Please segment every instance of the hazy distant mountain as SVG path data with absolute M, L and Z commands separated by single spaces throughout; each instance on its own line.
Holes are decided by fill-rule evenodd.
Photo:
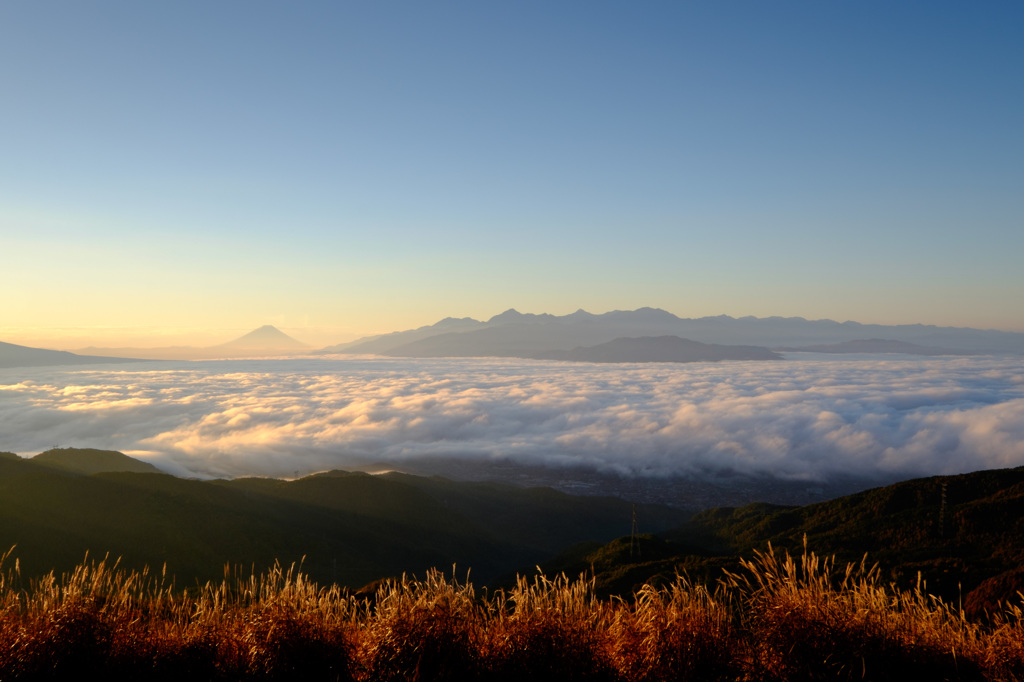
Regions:
M 185 346 L 179 346 L 144 348 L 128 347 L 99 347 L 91 346 L 83 349 L 78 349 L 77 353 L 97 353 L 112 354 L 127 358 L 138 359 L 173 360 L 191 360 L 208 359 L 228 356 L 224 352 L 216 354 L 205 348 Z
M 902 341 L 879 339 L 862 339 L 833 344 L 823 344 L 799 347 L 787 347 L 773 349 L 782 352 L 807 352 L 841 354 L 864 353 L 885 353 L 923 355 L 927 356 L 940 355 L 977 355 L 978 351 L 971 351 L 925 346 Z
M 772 348 L 838 344 L 855 339 L 885 339 L 925 347 L 987 353 L 1024 354 L 1024 333 L 922 325 L 866 325 L 855 322 L 772 317 L 767 318 L 718 316 L 692 319 L 680 318 L 661 309 L 642 308 L 634 311 L 614 311 L 602 314 L 592 314 L 582 310 L 563 316 L 523 314 L 511 309 L 484 322 L 449 318 L 433 326 L 362 339 L 331 348 L 330 352 L 378 354 L 411 357 L 473 357 L 477 356 L 532 357 L 545 353 L 599 345 L 623 338 L 674 336 L 702 343 Z
M 196 360 L 230 358 L 244 358 L 265 355 L 283 355 L 309 352 L 309 346 L 298 341 L 270 325 L 266 325 L 226 343 L 208 347 L 197 347 L 181 346 L 150 348 L 105 348 L 89 347 L 81 352 L 100 353 L 109 353 L 131 358 L 150 358 L 166 360 Z
M 41 349 L 0 342 L 0 368 L 27 367 L 59 365 L 76 365 L 110 363 L 119 363 L 133 360 L 126 357 L 106 357 L 87 355 L 80 355 L 70 352 Z
M 212 347 L 213 349 L 270 350 L 300 351 L 307 350 L 309 346 L 298 341 L 282 332 L 272 325 L 265 325 L 257 329 L 227 343 Z
M 673 331 L 678 327 L 679 318 L 660 310 L 645 308 L 634 311 L 617 311 L 600 315 L 594 315 L 581 310 L 565 316 L 523 314 L 511 309 L 492 318 L 475 329 L 438 334 L 392 348 L 381 354 L 414 357 L 472 356 L 532 357 L 555 350 L 567 350 L 610 342 L 618 338 L 675 335 Z
M 422 327 L 415 329 L 362 338 L 349 342 L 327 347 L 316 352 L 323 353 L 383 354 L 398 346 L 430 336 L 450 331 L 477 328 L 484 324 L 471 318 L 456 318 L 448 317 L 432 325 Z
M 689 362 L 735 360 L 781 360 L 781 356 L 765 348 L 750 346 L 732 346 L 700 343 L 674 336 L 621 338 L 606 343 L 588 347 L 579 347 L 569 351 L 550 351 L 536 356 L 543 359 L 605 363 L 665 362 Z

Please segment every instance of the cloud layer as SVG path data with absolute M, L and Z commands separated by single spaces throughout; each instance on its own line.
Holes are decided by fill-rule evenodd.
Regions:
M 375 461 L 400 461 L 421 456 L 508 457 L 529 463 L 582 464 L 640 475 L 682 474 L 718 467 L 820 480 L 834 474 L 939 474 L 1024 464 L 1024 369 L 1019 358 L 834 358 L 801 354 L 783 362 L 747 362 L 617 366 L 488 359 L 442 359 L 340 358 L 183 363 L 93 368 L 0 370 L 0 449 L 32 454 L 56 445 L 108 448 L 144 455 L 171 472 L 203 476 L 288 475 Z

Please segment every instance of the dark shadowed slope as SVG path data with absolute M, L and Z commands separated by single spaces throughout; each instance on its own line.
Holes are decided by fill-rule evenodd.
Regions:
M 303 567 L 315 580 L 357 587 L 378 578 L 457 564 L 463 571 L 471 568 L 477 582 L 485 582 L 518 566 L 531 565 L 557 553 L 564 546 L 584 540 L 606 541 L 628 531 L 632 510 L 630 503 L 616 498 L 575 497 L 547 489 L 532 489 L 494 484 L 462 483 L 397 474 L 376 476 L 361 473 L 333 472 L 296 480 L 244 479 L 229 481 L 197 481 L 150 473 L 103 473 L 84 475 L 15 457 L 0 457 L 0 547 L 15 546 L 23 577 L 70 569 L 86 555 L 123 557 L 122 565 L 160 567 L 165 563 L 181 585 L 222 578 L 225 564 L 261 570 L 277 560 L 286 563 L 304 561 Z M 657 505 L 640 505 L 660 530 L 676 526 L 689 517 L 685 512 Z
M 877 562 L 883 571 L 883 582 L 892 580 L 905 588 L 913 587 L 920 573 L 930 592 L 955 602 L 961 598 L 976 611 L 986 605 L 985 599 L 1014 597 L 1014 590 L 1024 589 L 1024 467 L 911 480 L 812 505 L 793 507 L 759 504 L 711 509 L 698 513 L 680 528 L 644 538 L 631 557 L 628 537 L 604 546 L 584 544 L 543 567 L 547 570 L 583 571 L 593 565 L 603 590 L 618 593 L 653 577 L 671 578 L 678 570 L 715 581 L 723 567 L 736 568 L 738 558 L 771 545 L 777 550 L 800 554 L 805 536 L 809 548 L 820 555 L 836 555 L 840 567 L 868 556 L 869 566 Z M 999 584 L 1006 588 L 997 594 Z

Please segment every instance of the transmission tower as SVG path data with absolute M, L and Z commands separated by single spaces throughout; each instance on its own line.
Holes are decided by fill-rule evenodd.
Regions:
M 947 482 L 943 481 L 941 484 L 941 496 L 939 520 L 940 537 L 944 538 L 946 535 L 945 521 L 947 501 Z
M 631 560 L 634 556 L 634 550 L 636 557 L 640 557 L 639 535 L 639 531 L 636 508 L 635 502 L 632 506 L 632 522 L 631 533 L 630 554 Z

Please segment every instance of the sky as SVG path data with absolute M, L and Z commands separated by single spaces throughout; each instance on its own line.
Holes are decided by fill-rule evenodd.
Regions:
M 213 345 L 270 323 L 315 346 L 432 323 L 446 316 L 487 318 L 508 308 L 560 314 L 653 306 L 686 317 L 725 314 L 967 326 L 1024 331 L 1024 4 L 1007 2 L 435 2 L 42 2 L 0 3 L 0 340 L 47 347 Z

